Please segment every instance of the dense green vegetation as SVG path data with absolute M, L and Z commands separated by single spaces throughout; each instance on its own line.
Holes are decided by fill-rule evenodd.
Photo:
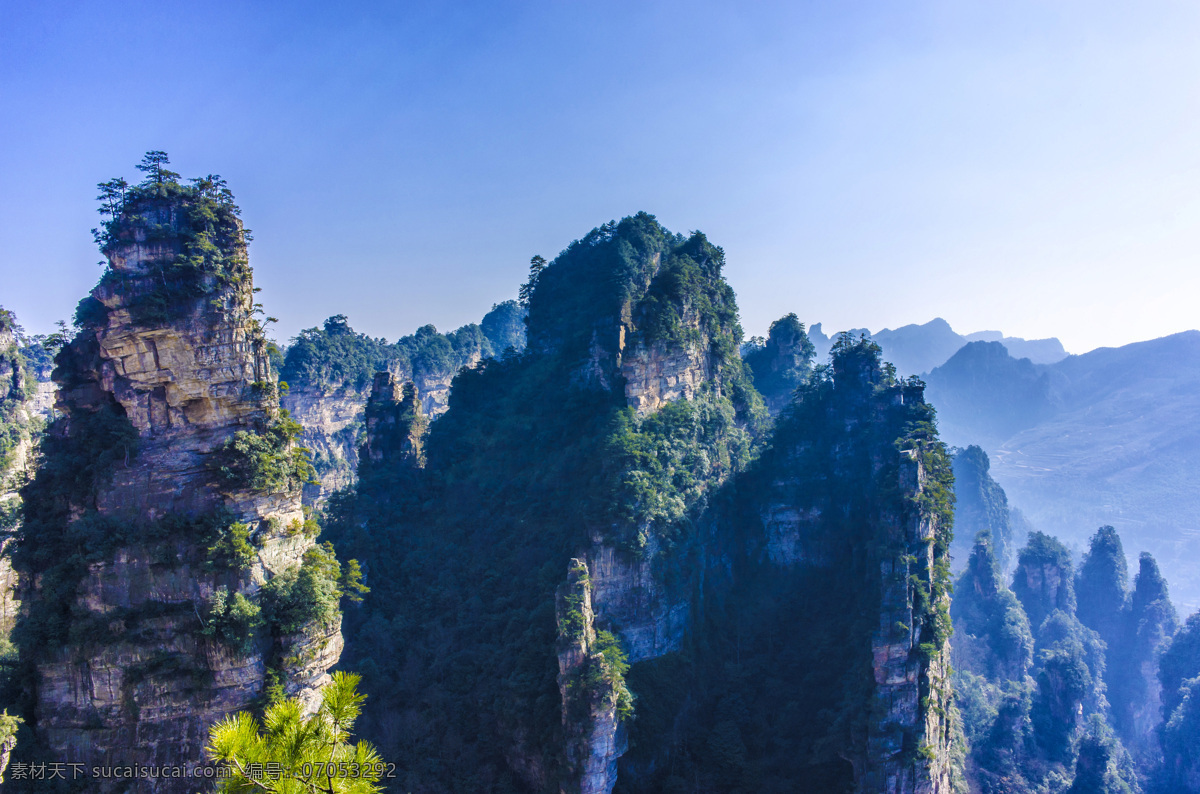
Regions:
M 27 599 L 12 636 L 20 658 L 13 664 L 8 646 L 0 648 L 0 698 L 30 717 L 39 683 L 38 667 L 70 648 L 83 660 L 100 649 L 128 642 L 153 647 L 163 642 L 163 624 L 245 655 L 256 650 L 267 652 L 268 676 L 278 682 L 289 661 L 281 658 L 287 633 L 325 631 L 337 621 L 339 598 L 359 598 L 366 589 L 357 563 L 339 564 L 328 545 L 309 551 L 296 569 L 271 578 L 257 595 L 248 571 L 257 561 L 265 536 L 283 531 L 315 537 L 320 527 L 311 517 L 283 529 L 277 519 L 239 521 L 217 496 L 210 508 L 154 514 L 105 493 L 117 472 L 146 465 L 147 447 L 118 401 L 96 375 L 102 361 L 95 326 L 107 309 L 92 297 L 81 304 L 83 321 L 74 340 L 60 347 L 57 340 L 34 341 L 43 348 L 57 346 L 54 374 L 67 409 L 41 438 L 38 476 L 21 489 L 23 524 L 12 554 L 14 567 L 37 584 L 36 597 Z M 236 312 L 251 274 L 245 260 L 245 237 L 230 193 L 215 176 L 182 187 L 160 153 L 151 153 L 144 164 L 148 179 L 132 189 L 118 180 L 103 185 L 108 221 L 96 237 L 112 264 L 97 289 L 120 291 L 135 323 L 147 327 L 192 320 L 200 312 Z M 292 493 L 313 475 L 306 451 L 294 444 L 301 427 L 276 407 L 274 382 L 247 384 L 261 412 L 259 421 L 234 433 L 208 457 L 209 471 L 220 492 Z M 130 597 L 134 605 L 98 612 L 78 598 L 82 581 L 124 547 L 140 562 L 169 571 L 169 576 L 212 587 L 203 603 Z M 149 674 L 182 675 L 198 687 L 213 676 L 202 656 L 164 648 L 124 670 L 126 687 L 135 686 Z M 163 250 L 134 272 L 122 258 L 124 246 L 134 241 Z M 242 315 L 227 318 L 237 325 L 250 321 L 252 343 L 262 343 L 261 323 Z M 46 756 L 44 749 L 25 742 L 25 751 Z
M 791 313 L 771 324 L 766 340 L 756 337 L 742 347 L 742 356 L 752 372 L 755 387 L 768 401 L 779 400 L 786 402 L 812 371 L 815 349 L 797 315 Z
M 988 532 L 994 556 L 1001 571 L 1007 571 L 1013 559 L 1017 539 L 1014 535 L 1010 510 L 1006 494 L 990 475 L 990 462 L 986 454 L 980 447 L 973 445 L 956 451 L 952 459 L 955 477 L 957 542 L 951 552 L 956 559 L 966 558 L 971 552 L 971 544 L 980 532 Z
M 1175 639 L 1176 654 L 1167 649 L 1178 625 L 1166 586 L 1152 555 L 1143 552 L 1132 594 L 1120 537 L 1107 525 L 1095 533 L 1076 577 L 1068 550 L 1057 539 L 1033 530 L 1019 556 L 1011 592 L 1004 586 L 987 531 L 979 533 L 967 569 L 958 580 L 952 612 L 955 620 L 954 678 L 968 746 L 968 778 L 983 794 L 1026 794 L 1032 792 L 1170 792 L 1190 790 L 1173 769 L 1187 769 L 1186 750 L 1173 762 L 1168 759 L 1181 734 L 1172 732 L 1170 719 L 1181 699 L 1168 696 L 1186 689 L 1186 677 L 1200 673 L 1199 648 L 1188 648 L 1185 631 Z M 1153 673 L 1160 657 L 1164 698 L 1161 718 L 1155 706 Z M 1179 726 L 1188 720 L 1180 711 Z M 1159 764 L 1164 751 L 1169 763 Z
M 1082 623 L 1097 632 L 1110 648 L 1115 648 L 1122 638 L 1123 615 L 1126 611 L 1129 592 L 1127 563 L 1121 541 L 1115 529 L 1110 526 L 1104 526 L 1092 537 L 1089 550 L 1083 560 L 1075 585 L 1078 602 L 1078 617 Z
M 361 391 L 368 389 L 375 373 L 391 369 L 417 382 L 451 377 L 461 368 L 481 358 L 501 356 L 510 348 L 518 352 L 523 348 L 525 333 L 522 310 L 513 300 L 493 306 L 480 325 L 470 324 L 446 334 L 439 333 L 433 325 L 427 325 L 391 344 L 384 338 L 375 339 L 352 330 L 345 315 L 336 315 L 327 319 L 321 328 L 312 328 L 301 331 L 288 347 L 280 371 L 281 378 L 293 388 L 315 388 L 327 393 L 343 388 Z
M 40 357 L 46 353 L 45 347 L 36 339 L 27 339 L 12 312 L 0 307 L 0 333 L 12 340 L 0 348 L 0 494 L 19 484 L 8 480 L 18 446 L 36 436 L 41 428 L 41 420 L 29 415 L 26 403 L 36 392 L 40 373 L 38 367 Z M 0 516 L 0 531 L 13 525 L 10 518 L 6 513 Z
M 137 279 L 143 286 L 128 306 L 134 323 L 150 325 L 163 324 L 189 302 L 232 284 L 249 283 L 250 273 L 245 246 L 251 238 L 238 217 L 240 212 L 224 180 L 214 174 L 193 179 L 187 184 L 180 184 L 180 175 L 166 168 L 170 161 L 164 151 L 149 152 L 137 167 L 146 178 L 134 186 L 119 177 L 100 184 L 101 215 L 107 218 L 93 234 L 102 252 L 108 257 L 134 242 L 161 247 L 163 255 L 155 256 L 145 272 L 109 266 L 101 280 L 101 287 L 117 289 L 129 279 Z M 81 302 L 74 321 L 79 328 L 95 327 L 103 321 L 108 311 L 90 295 Z
M 728 577 L 713 570 L 705 596 L 705 620 L 683 653 L 635 664 L 626 679 L 637 700 L 629 754 L 622 759 L 619 791 L 851 791 L 855 785 L 850 761 L 865 751 L 865 733 L 875 713 L 870 639 L 878 626 L 884 585 L 880 562 L 910 560 L 901 576 L 915 610 L 917 656 L 926 658 L 948 637 L 946 557 L 952 526 L 949 459 L 932 430 L 932 408 L 921 400 L 919 381 L 897 382 L 871 342 L 846 337 L 833 349 L 832 366 L 818 367 L 778 422 L 769 447 L 718 505 L 718 521 L 728 534 L 710 554 L 728 554 L 733 566 Z M 802 573 L 764 560 L 763 512 L 776 504 L 820 517 L 799 536 L 807 556 Z M 928 479 L 922 500 L 907 500 L 897 486 L 906 449 L 922 459 Z M 900 529 L 916 513 L 934 522 L 935 536 L 908 547 Z M 920 750 L 915 734 L 903 742 L 914 759 Z
M 951 612 L 956 633 L 954 642 L 956 665 L 966 675 L 981 675 L 992 685 L 1002 686 L 1004 681 L 1022 681 L 1033 660 L 1034 641 L 1026 615 L 1015 595 L 1004 583 L 1003 575 L 996 557 L 990 532 L 984 530 L 978 534 L 966 569 L 957 582 Z M 974 708 L 976 704 L 968 702 L 964 708 Z M 989 693 L 989 697 L 994 703 L 996 693 Z M 974 727 L 979 723 L 967 722 Z
M 278 416 L 262 425 L 261 429 L 238 430 L 211 455 L 210 465 L 222 485 L 231 489 L 269 492 L 290 491 L 314 479 L 315 472 L 309 458 L 309 451 L 294 442 L 303 428 L 283 411 Z
M 374 703 L 363 724 L 404 771 L 401 788 L 449 791 L 527 790 L 533 768 L 552 786 L 564 764 L 557 672 L 554 591 L 567 577 L 569 561 L 598 534 L 633 556 L 645 555 L 668 588 L 682 589 L 700 528 L 697 521 L 710 485 L 744 467 L 762 410 L 736 351 L 741 338 L 731 293 L 719 276 L 723 256 L 700 235 L 673 236 L 644 214 L 596 229 L 542 269 L 529 296 L 529 349 L 522 355 L 488 360 L 456 376 L 448 412 L 432 425 L 424 449 L 429 464 L 422 470 L 410 459 L 361 468 L 358 493 L 331 500 L 329 531 L 341 555 L 359 557 L 371 594 L 346 616 L 347 664 L 361 671 Z M 657 416 L 638 418 L 626 410 L 624 394 L 579 377 L 592 353 L 592 328 L 614 329 L 600 344 L 615 344 L 623 315 L 647 344 L 708 342 L 718 353 L 718 377 L 725 388 Z M 619 670 L 620 642 L 615 633 L 604 654 L 610 669 Z M 696 322 L 685 321 L 677 303 L 701 308 Z

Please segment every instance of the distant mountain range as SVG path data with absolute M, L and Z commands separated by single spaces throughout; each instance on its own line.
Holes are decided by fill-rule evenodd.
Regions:
M 980 444 L 991 455 L 993 476 L 1038 530 L 1057 535 L 1079 550 L 1100 525 L 1114 525 L 1126 540 L 1131 553 L 1146 549 L 1158 558 L 1173 588 L 1172 596 L 1187 612 L 1200 606 L 1200 411 L 1200 331 L 1189 331 L 1117 348 L 1103 348 L 1048 364 L 1013 357 L 1006 341 L 971 341 L 926 375 L 928 400 L 938 408 L 941 437 L 951 445 Z
M 884 359 L 894 364 L 901 375 L 923 374 L 944 363 L 968 343 L 976 341 L 992 341 L 1000 343 L 1012 355 L 1018 358 L 1027 358 L 1036 364 L 1051 364 L 1066 358 L 1068 354 L 1057 338 L 1031 340 L 1005 336 L 1001 331 L 981 331 L 964 336 L 954 331 L 944 319 L 937 318 L 922 325 L 912 324 L 895 329 L 886 329 L 873 333 L 865 328 L 850 329 L 851 336 L 867 335 L 884 349 Z M 824 360 L 837 334 L 828 337 L 823 331 L 821 323 L 814 323 L 807 332 L 817 351 L 818 360 Z
M 1079 551 L 1100 525 L 1114 525 L 1134 553 L 1143 549 L 1154 553 L 1173 588 L 1172 596 L 1187 612 L 1200 606 L 1200 406 L 1200 331 L 1190 331 L 1154 340 L 1070 356 L 1057 338 L 1026 340 L 990 330 L 960 335 L 942 318 L 872 333 L 867 328 L 850 329 L 852 336 L 866 335 L 879 344 L 900 375 L 921 374 L 928 384 L 927 398 L 937 409 L 941 438 L 954 446 L 980 445 L 991 458 L 991 474 L 1034 528 L 1057 536 Z M 821 361 L 825 359 L 835 339 L 816 322 L 807 331 Z

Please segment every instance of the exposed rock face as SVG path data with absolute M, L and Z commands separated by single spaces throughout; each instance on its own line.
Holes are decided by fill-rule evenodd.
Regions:
M 299 565 L 314 539 L 304 526 L 299 484 L 292 478 L 264 486 L 220 472 L 239 442 L 264 443 L 282 419 L 261 328 L 252 318 L 252 287 L 240 230 L 225 251 L 233 276 L 201 271 L 191 293 L 168 295 L 165 311 L 147 316 L 146 308 L 185 246 L 185 206 L 167 199 L 128 209 L 124 228 L 106 249 L 111 269 L 93 293 L 94 320 L 60 355 L 55 377 L 61 388 L 58 409 L 65 417 L 53 431 L 68 441 L 86 430 L 91 417 L 107 412 L 132 426 L 137 442 L 100 482 L 91 503 L 72 503 L 67 525 L 91 516 L 131 530 L 116 552 L 92 560 L 73 588 L 70 636 L 63 645 L 47 645 L 37 657 L 36 731 L 60 759 L 92 765 L 194 765 L 201 761 L 209 725 L 221 717 L 261 701 L 269 670 L 274 670 L 285 692 L 313 705 L 343 644 L 337 625 L 309 625 L 296 634 L 279 636 L 260 629 L 242 650 L 211 635 L 213 597 L 221 587 L 259 605 L 264 582 Z M 222 525 L 220 537 L 232 537 L 237 526 L 248 530 L 248 560 L 238 565 L 213 556 L 212 540 L 169 529 L 164 521 L 210 520 Z M 53 614 L 62 595 L 45 591 L 39 569 L 33 613 Z M 185 781 L 144 781 L 142 790 L 191 792 Z M 68 527 L 41 525 L 34 540 L 43 546 Z M 290 443 L 280 439 L 279 466 L 291 465 Z M 57 497 L 43 493 L 43 516 Z M 55 561 L 34 557 L 34 565 L 52 567 Z M 144 538 L 131 528 L 147 528 Z
M 617 712 L 621 693 L 607 674 L 607 661 L 597 646 L 591 584 L 586 563 L 573 558 L 566 583 L 556 593 L 556 613 L 559 625 L 558 679 L 562 702 L 563 724 L 567 734 L 567 758 L 576 778 L 562 790 L 586 794 L 610 794 L 617 781 L 617 761 L 627 748 L 626 732 Z
M 647 255 L 643 277 L 615 315 L 594 321 L 586 359 L 575 371 L 574 380 L 588 386 L 623 395 L 625 403 L 640 417 L 650 416 L 672 402 L 696 399 L 706 390 L 719 396 L 722 392 L 722 369 L 714 350 L 715 344 L 698 311 L 686 303 L 672 306 L 679 328 L 667 339 L 649 337 L 644 328 L 654 322 L 647 315 L 662 306 L 645 300 L 665 263 L 661 252 Z M 691 588 L 686 582 L 669 588 L 664 582 L 660 566 L 671 563 L 662 556 L 653 534 L 635 526 L 623 530 L 646 539 L 639 556 L 618 548 L 601 533 L 592 534 L 591 544 L 578 550 L 583 579 L 570 585 L 585 591 L 590 616 L 615 633 L 630 662 L 646 661 L 679 650 L 691 619 Z M 587 709 L 567 709 L 573 698 L 563 683 L 565 672 L 560 677 L 569 734 L 573 736 L 568 752 L 576 778 L 564 784 L 563 791 L 610 792 L 615 784 L 619 757 L 627 751 L 626 731 L 616 704 L 621 683 L 594 694 Z M 704 485 L 711 489 L 722 484 L 720 475 Z M 573 669 L 560 653 L 560 670 Z M 675 549 L 674 560 L 684 557 L 685 549 Z
M 596 615 L 607 625 L 619 627 L 622 645 L 631 663 L 653 658 L 679 650 L 691 616 L 690 602 L 665 586 L 651 562 L 657 555 L 657 547 L 651 547 L 641 560 L 635 560 L 604 543 L 602 538 L 596 536 L 585 560 L 589 571 L 589 602 L 595 605 Z
M 625 393 L 629 404 L 640 414 L 650 413 L 675 400 L 694 398 L 704 384 L 711 381 L 715 370 L 711 354 L 704 348 L 689 346 L 670 351 L 665 344 L 658 342 L 648 347 L 642 344 L 625 353 L 621 360 L 621 371 L 625 384 Z
M 34 430 L 35 401 L 27 394 L 28 376 L 23 367 L 15 336 L 5 317 L 0 317 L 0 440 L 0 500 L 0 646 L 7 645 L 20 608 L 20 580 L 12 565 L 11 555 L 13 540 L 20 524 L 21 501 L 17 491 L 29 476 Z
M 27 392 L 28 379 L 17 348 L 17 341 L 13 332 L 0 317 L 0 440 L 0 505 L 17 497 L 16 491 L 23 482 L 28 468 L 35 400 L 30 398 Z
M 1020 600 L 1029 620 L 1030 627 L 1036 632 L 1046 618 L 1057 610 L 1073 614 L 1076 606 L 1071 560 L 1069 552 L 1056 539 L 1039 532 L 1031 532 L 1027 547 L 1021 551 L 1012 589 Z
M 329 394 L 315 385 L 292 389 L 282 397 L 282 405 L 304 429 L 299 441 L 312 452 L 319 483 L 305 485 L 304 504 L 316 507 L 322 505 L 331 493 L 355 483 L 366 408 L 370 395 L 369 391 L 360 392 L 344 384 Z M 424 416 L 435 419 L 447 410 L 452 381 L 457 372 L 429 373 L 422 372 L 417 377 L 407 368 L 398 366 L 389 373 L 396 384 L 408 382 L 414 386 Z M 482 358 L 477 353 L 470 357 L 466 366 L 475 366 Z
M 922 641 L 918 616 L 914 615 L 914 598 L 910 575 L 934 569 L 935 519 L 915 512 L 890 517 L 885 535 L 890 547 L 903 549 L 905 553 L 881 562 L 883 588 L 879 616 L 879 628 L 872 639 L 872 649 L 876 708 L 871 712 L 881 715 L 870 724 L 867 751 L 857 780 L 859 791 L 903 794 L 923 792 L 952 793 L 951 747 L 952 727 L 948 717 L 952 692 L 949 676 L 950 643 L 945 640 L 930 658 L 923 659 L 918 647 Z M 912 451 L 901 452 L 900 483 L 902 498 L 917 501 L 927 482 L 919 457 Z M 915 735 L 926 753 L 923 760 L 905 752 L 905 735 Z M 949 594 L 942 594 L 940 607 L 949 608 Z M 923 706 L 922 695 L 929 698 Z
M 353 484 L 358 463 L 359 438 L 367 395 L 345 387 L 328 394 L 315 387 L 306 387 L 298 389 L 292 389 L 281 398 L 282 405 L 304 429 L 299 442 L 311 451 L 318 484 L 306 484 L 304 488 L 304 502 L 308 505 L 320 505 L 335 491 Z
M 742 348 L 744 360 L 753 373 L 755 387 L 761 394 L 770 413 L 775 417 L 791 402 L 794 392 L 811 373 L 815 349 L 804 328 L 795 314 L 789 314 L 772 323 L 768 337 L 761 344 L 749 343 Z
M 401 384 L 391 372 L 381 372 L 375 376 L 370 397 L 365 410 L 366 438 L 361 451 L 370 465 L 386 462 L 406 462 L 415 467 L 424 466 L 423 437 L 427 425 L 422 412 L 422 402 L 418 399 L 416 387 L 409 383 Z
M 937 628 L 948 621 L 947 573 L 939 566 L 949 546 L 948 517 L 934 508 L 919 507 L 950 480 L 949 461 L 934 445 L 906 436 L 909 421 L 923 417 L 925 408 L 920 385 L 885 383 L 877 351 L 865 343 L 834 361 L 833 381 L 807 398 L 812 404 L 798 404 L 797 413 L 780 425 L 773 452 L 764 457 L 759 475 L 770 482 L 769 498 L 756 509 L 763 526 L 763 553 L 771 565 L 792 569 L 794 577 L 809 578 L 816 571 L 839 572 L 844 581 L 831 580 L 838 593 L 825 593 L 851 613 L 860 610 L 872 618 L 857 629 L 849 614 L 840 645 L 869 646 L 869 696 L 860 707 L 866 717 L 865 741 L 851 737 L 839 754 L 853 765 L 856 791 L 904 794 L 953 791 L 948 633 Z M 851 582 L 851 572 L 873 569 L 878 573 Z M 931 459 L 940 468 L 935 476 L 926 467 Z

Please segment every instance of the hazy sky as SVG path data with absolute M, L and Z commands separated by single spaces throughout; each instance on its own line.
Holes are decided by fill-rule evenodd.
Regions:
M 762 333 L 772 319 L 792 310 L 827 329 L 896 326 L 943 316 L 961 333 L 992 328 L 1027 337 L 1058 336 L 1072 353 L 1158 336 L 1200 326 L 1200 3 L 998 2 L 567 3 L 425 2 L 0 2 L 0 302 L 36 333 L 65 317 L 101 274 L 89 229 L 98 224 L 95 183 L 113 176 L 138 177 L 133 167 L 147 149 L 166 149 L 184 177 L 217 172 L 228 180 L 255 235 L 250 259 L 281 338 L 343 312 L 359 330 L 393 339 L 429 321 L 446 330 L 479 319 L 492 303 L 514 296 L 532 254 L 554 255 L 597 224 L 645 209 L 674 231 L 702 230 L 725 250 L 747 333 Z

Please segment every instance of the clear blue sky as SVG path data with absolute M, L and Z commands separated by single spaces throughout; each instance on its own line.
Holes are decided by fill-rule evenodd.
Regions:
M 1025 337 L 1059 336 L 1073 353 L 1200 326 L 1200 4 L 1103 2 L 546 3 L 80 2 L 0 0 L 0 301 L 31 331 L 48 331 L 94 283 L 100 272 L 89 229 L 97 224 L 95 183 L 113 176 L 137 177 L 133 166 L 147 149 L 165 149 L 184 176 L 219 173 L 229 180 L 255 236 L 250 258 L 281 338 L 343 312 L 359 330 L 393 338 L 429 321 L 446 330 L 480 318 L 493 302 L 514 296 L 534 252 L 550 257 L 599 223 L 645 209 L 674 231 L 702 230 L 725 249 L 748 334 L 790 310 L 827 328 L 895 326 L 944 316 L 960 333 L 993 328 Z

